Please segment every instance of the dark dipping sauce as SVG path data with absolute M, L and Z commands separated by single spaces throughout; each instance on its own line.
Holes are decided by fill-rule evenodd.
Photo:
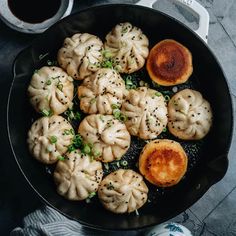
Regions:
M 60 6 L 62 0 L 13 0 L 8 0 L 8 4 L 11 11 L 17 18 L 25 22 L 32 23 L 40 23 L 54 16 L 57 12 Z

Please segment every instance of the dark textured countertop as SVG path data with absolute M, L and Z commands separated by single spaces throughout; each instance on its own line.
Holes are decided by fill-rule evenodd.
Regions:
M 21 50 L 31 43 L 36 36 L 23 34 L 10 29 L 0 20 L 0 86 L 2 89 L 1 93 L 0 138 L 1 147 L 0 170 L 1 175 L 0 182 L 1 189 L 0 194 L 0 235 L 8 235 L 11 229 L 21 224 L 21 218 L 43 204 L 29 186 L 16 165 L 8 143 L 6 124 L 6 109 L 9 90 L 12 79 L 11 67 L 15 57 Z M 207 193 L 195 204 L 189 209 L 172 220 L 185 224 L 195 235 L 236 235 L 236 178 L 235 174 L 236 162 L 235 154 L 236 148 L 236 140 L 234 136 L 229 155 L 230 164 L 226 175 L 220 182 L 211 187 Z M 223 67 L 230 86 L 234 103 L 235 105 L 236 85 L 236 2 L 232 0 L 223 1 L 219 0 L 201 0 L 200 2 L 206 7 L 210 14 L 210 25 L 208 43 L 210 47 L 218 58 Z M 176 17 L 183 22 L 190 21 L 189 25 L 195 28 L 195 23 L 191 21 L 191 17 L 176 6 L 165 1 L 159 1 L 154 5 L 161 10 Z M 135 0 L 125 1 L 119 1 L 109 0 L 105 1 L 79 0 L 75 0 L 73 11 L 97 4 L 126 2 L 132 3 L 136 2 Z

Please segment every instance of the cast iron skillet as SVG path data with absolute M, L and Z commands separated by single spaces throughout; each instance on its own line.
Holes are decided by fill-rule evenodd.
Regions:
M 13 69 L 14 77 L 9 97 L 8 108 L 8 134 L 13 153 L 21 171 L 31 186 L 45 202 L 67 216 L 76 220 L 85 225 L 96 228 L 119 230 L 137 229 L 160 223 L 173 217 L 185 210 L 198 200 L 208 189 L 212 185 L 221 179 L 226 172 L 228 165 L 227 155 L 229 150 L 233 130 L 232 105 L 231 98 L 225 77 L 219 63 L 204 42 L 196 35 L 182 24 L 168 16 L 155 10 L 139 6 L 119 4 L 113 4 L 86 9 L 66 18 L 52 27 L 36 39 L 31 46 L 20 53 L 16 58 Z M 182 43 L 192 52 L 194 72 L 188 84 L 178 88 L 192 87 L 202 92 L 203 96 L 209 101 L 213 109 L 214 119 L 212 129 L 205 139 L 196 145 L 192 142 L 181 142 L 189 156 L 189 168 L 186 176 L 177 186 L 163 190 L 149 185 L 150 191 L 149 202 L 139 210 L 139 215 L 133 214 L 116 215 L 104 209 L 95 197 L 89 205 L 84 202 L 74 202 L 66 200 L 57 194 L 51 175 L 51 169 L 35 161 L 29 154 L 26 142 L 27 132 L 35 118 L 39 117 L 30 106 L 27 97 L 27 87 L 34 71 L 44 65 L 48 59 L 55 59 L 56 52 L 61 46 L 65 37 L 70 36 L 79 31 L 95 34 L 102 38 L 118 23 L 128 21 L 142 29 L 149 39 L 151 47 L 160 40 L 168 38 L 174 39 Z M 130 165 L 135 165 L 139 153 L 144 143 L 134 138 L 133 145 L 125 158 L 132 160 Z M 166 137 L 175 138 L 167 133 Z M 48 53 L 42 60 L 42 54 Z

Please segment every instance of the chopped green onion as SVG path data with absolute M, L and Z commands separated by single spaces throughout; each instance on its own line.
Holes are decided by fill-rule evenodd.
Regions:
M 57 142 L 57 137 L 55 136 L 51 136 L 49 139 L 51 144 L 53 144 Z
M 47 80 L 46 83 L 46 85 L 51 85 L 51 80 Z
M 156 92 L 155 95 L 156 96 L 160 97 L 161 96 L 163 95 L 159 92 Z
M 101 152 L 97 150 L 94 151 L 94 156 L 97 157 L 101 155 Z
M 102 115 L 100 115 L 99 118 L 102 122 L 106 121 L 104 120 L 104 116 Z
M 145 85 L 145 83 L 142 79 L 139 83 L 139 84 L 141 87 Z
M 72 145 L 74 144 L 71 144 L 68 148 L 68 152 L 70 153 L 75 150 L 77 149 Z
M 46 54 L 40 54 L 39 56 L 39 60 L 41 60 L 50 54 L 48 53 L 44 53 Z
M 85 199 L 86 203 L 90 203 L 91 201 L 91 199 L 89 198 L 87 198 Z
M 161 131 L 163 132 L 167 132 L 167 128 L 166 127 Z
M 60 82 L 59 77 L 60 79 L 60 76 L 55 76 L 57 77 L 52 77 L 50 78 L 54 80 L 57 79 L 59 80 L 58 82 Z
M 96 192 L 91 192 L 88 197 L 89 198 L 91 199 L 92 198 L 95 196 L 96 196 Z
M 69 135 L 71 133 L 70 130 L 66 129 L 65 129 L 63 133 L 63 135 Z
M 87 197 L 85 201 L 87 202 L 85 203 L 90 203 L 92 198 L 95 196 L 96 196 L 96 192 L 91 192 L 88 197 Z
M 125 160 L 121 160 L 123 161 L 120 161 L 120 164 L 123 166 L 127 166 L 128 164 L 129 163 Z
M 96 102 L 96 98 L 92 98 L 90 101 L 90 104 L 92 104 Z
M 79 121 L 80 119 L 81 121 L 81 114 L 78 112 L 76 112 L 75 115 L 75 119 Z
M 81 120 L 81 115 L 78 111 L 74 113 L 73 109 L 70 109 L 70 108 L 65 112 L 64 113 L 67 117 L 67 118 L 69 121 L 76 120 L 78 121 Z
M 123 122 L 126 122 L 127 120 L 127 116 L 121 113 L 119 120 Z
M 54 146 L 50 145 L 47 147 L 47 152 L 52 152 L 54 148 L 52 147 Z
M 58 83 L 57 87 L 61 92 L 63 89 L 63 84 L 62 83 Z
M 62 161 L 66 160 L 64 159 L 66 158 L 60 155 L 56 157 L 58 158 L 58 159 Z
M 164 97 L 166 102 L 168 102 L 170 100 L 170 96 L 169 95 L 165 95 Z
M 41 112 L 41 113 L 43 116 L 47 116 L 48 117 L 52 115 L 52 111 L 50 110 L 43 109 Z
M 57 65 L 57 61 L 55 61 L 47 60 L 47 65 L 50 66 L 56 66 Z
M 126 33 L 128 31 L 128 27 L 122 27 L 121 33 Z
M 117 119 L 119 119 L 121 115 L 121 111 L 118 109 L 114 109 L 113 112 L 114 117 Z
M 109 166 L 108 163 L 104 163 L 104 166 L 106 170 L 109 170 Z
M 121 65 L 116 65 L 115 64 L 114 69 L 119 72 L 119 70 L 120 72 L 122 68 Z
M 90 146 L 87 144 L 85 144 L 83 148 L 82 152 L 86 154 L 90 154 L 91 150 Z
M 119 109 L 120 107 L 120 106 L 116 104 L 112 104 L 111 107 L 113 109 Z
M 126 81 L 126 85 L 133 85 L 133 83 L 131 79 L 131 76 L 127 76 Z
M 103 57 L 107 58 L 111 58 L 112 57 L 112 53 L 110 51 L 106 50 L 105 49 L 102 53 Z

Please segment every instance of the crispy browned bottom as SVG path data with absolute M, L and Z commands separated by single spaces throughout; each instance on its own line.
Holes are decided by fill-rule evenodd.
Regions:
M 174 40 L 167 39 L 158 43 L 152 48 L 148 57 L 146 67 L 149 74 L 152 80 L 161 85 L 166 86 L 170 86 L 180 84 L 186 82 L 192 73 L 193 69 L 192 64 L 192 56 L 190 51 L 185 47 L 181 44 Z
M 165 139 L 161 140 L 157 139 L 147 144 L 144 148 L 140 155 L 139 162 L 139 169 L 142 175 L 151 183 L 160 187 L 167 187 L 172 186 L 178 183 L 182 178 L 186 172 L 187 168 L 188 159 L 186 154 L 182 147 L 179 143 L 172 140 Z

